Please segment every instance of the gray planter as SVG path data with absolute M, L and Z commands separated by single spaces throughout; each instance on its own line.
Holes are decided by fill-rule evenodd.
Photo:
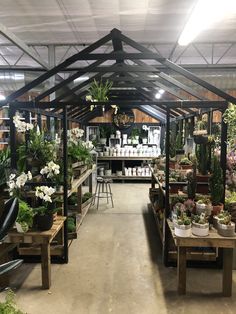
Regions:
M 218 228 L 217 228 L 219 235 L 226 237 L 234 237 L 235 235 L 235 223 L 231 222 L 231 224 L 230 225 L 226 225 L 218 223 Z

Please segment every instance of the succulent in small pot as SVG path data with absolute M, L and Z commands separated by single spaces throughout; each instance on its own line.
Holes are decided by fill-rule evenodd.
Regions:
M 174 225 L 174 231 L 176 236 L 181 237 L 187 237 L 191 236 L 191 219 L 187 216 L 185 212 L 183 212 L 178 218 L 175 224 Z
M 205 213 L 201 213 L 200 215 L 193 215 L 192 218 L 192 232 L 194 235 L 202 237 L 203 236 L 207 236 L 209 233 L 209 223 L 207 217 Z
M 231 216 L 229 213 L 228 215 L 224 215 L 226 216 L 222 219 L 219 219 L 218 222 L 218 226 L 217 230 L 220 235 L 226 237 L 231 237 L 235 236 L 235 223 L 231 221 Z
M 179 162 L 179 165 L 184 169 L 192 169 L 192 165 L 193 165 L 192 161 L 190 160 L 186 157 L 182 158 Z

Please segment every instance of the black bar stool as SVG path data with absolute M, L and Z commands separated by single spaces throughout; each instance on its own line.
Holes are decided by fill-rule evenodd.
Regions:
M 95 191 L 94 200 L 93 204 L 95 204 L 97 197 L 97 209 L 98 211 L 99 203 L 100 199 L 105 198 L 107 199 L 107 203 L 109 203 L 109 198 L 111 199 L 112 207 L 114 207 L 113 199 L 111 189 L 110 183 L 112 183 L 112 181 L 113 180 L 100 177 L 97 177 L 97 182 Z

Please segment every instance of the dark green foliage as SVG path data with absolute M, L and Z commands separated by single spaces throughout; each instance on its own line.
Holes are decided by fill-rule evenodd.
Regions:
M 193 163 L 193 170 L 188 173 L 187 176 L 188 183 L 187 186 L 187 190 L 188 198 L 193 199 L 195 198 L 196 192 L 196 163 Z
M 0 190 L 4 189 L 5 188 L 8 177 L 8 173 L 10 166 L 10 149 L 8 148 L 4 150 L 1 150 L 0 153 Z
M 78 201 L 78 198 L 77 193 L 72 193 L 70 197 L 68 199 L 68 205 L 76 205 Z
M 92 164 L 92 156 L 89 149 L 84 145 L 82 143 L 78 142 L 78 144 L 71 143 L 68 147 L 68 156 L 70 157 L 72 162 L 82 161 L 83 162 L 88 165 Z
M 85 202 L 93 196 L 92 193 L 88 192 L 86 192 L 82 197 L 82 203 L 84 203 Z
M 106 138 L 110 137 L 110 135 L 112 131 L 110 126 L 106 125 L 100 125 L 99 128 L 100 138 Z
M 222 200 L 223 195 L 224 191 L 223 180 L 223 172 L 218 159 L 215 155 L 213 158 L 212 165 L 212 174 L 209 181 L 210 185 L 211 198 L 213 206 L 214 205 L 219 205 Z
M 68 233 L 71 233 L 76 232 L 76 228 L 75 219 L 74 217 L 68 217 L 67 220 L 67 227 Z
M 183 148 L 182 136 L 180 131 L 178 131 L 176 138 L 176 145 L 175 146 L 176 150 L 182 150 Z
M 202 175 L 206 175 L 207 174 L 208 162 L 208 153 L 207 146 L 204 144 L 198 144 L 200 145 L 196 145 L 196 153 L 197 163 L 197 167 L 199 171 Z
M 140 132 L 141 133 L 139 128 L 135 127 L 134 126 L 131 132 L 131 138 L 135 138 L 136 136 L 140 136 Z

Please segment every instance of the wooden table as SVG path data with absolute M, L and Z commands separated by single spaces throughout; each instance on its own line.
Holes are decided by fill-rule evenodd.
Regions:
M 7 236 L 4 240 L 4 242 L 9 243 L 19 244 L 23 243 L 32 244 L 36 244 L 40 245 L 41 249 L 41 258 L 42 280 L 42 289 L 49 289 L 51 285 L 51 265 L 50 248 L 50 244 L 54 238 L 63 227 L 66 217 L 58 216 L 51 229 L 47 231 L 29 231 L 26 233 L 19 233 L 16 231 L 10 231 Z
M 175 236 L 173 227 L 173 223 L 169 220 L 167 220 L 168 225 L 178 250 L 177 268 L 178 276 L 178 294 L 186 294 L 186 251 L 188 247 L 208 247 L 223 248 L 223 275 L 222 288 L 223 296 L 230 297 L 232 294 L 232 279 L 233 257 L 233 248 L 236 248 L 236 237 L 224 237 L 220 236 L 214 228 L 210 231 L 208 236 L 204 237 L 198 237 L 193 235 L 190 237 L 183 238 Z

